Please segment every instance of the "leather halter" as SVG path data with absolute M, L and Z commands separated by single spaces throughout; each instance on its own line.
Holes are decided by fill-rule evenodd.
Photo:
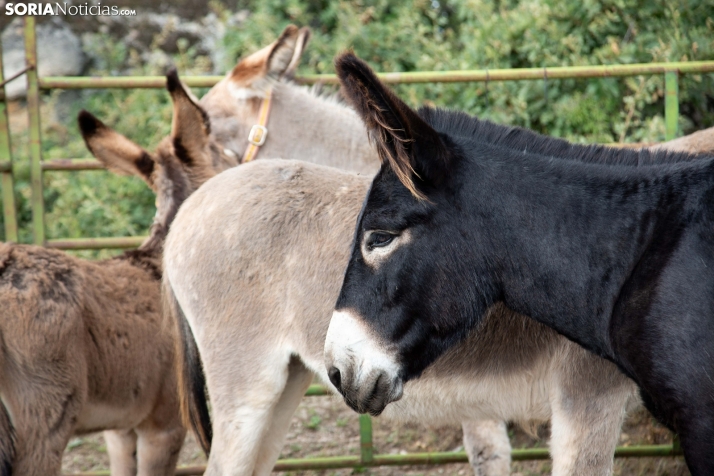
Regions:
M 260 147 L 265 143 L 268 134 L 267 123 L 271 107 L 272 99 L 272 88 L 266 92 L 266 95 L 262 101 L 257 124 L 253 125 L 248 136 L 249 145 L 243 157 L 242 163 L 250 162 L 256 157 Z

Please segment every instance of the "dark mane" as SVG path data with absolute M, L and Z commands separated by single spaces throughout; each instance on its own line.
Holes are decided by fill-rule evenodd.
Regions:
M 599 145 L 589 145 L 573 144 L 565 140 L 542 135 L 519 127 L 500 125 L 487 120 L 482 120 L 462 112 L 435 108 L 423 107 L 418 110 L 419 115 L 437 131 L 449 135 L 481 141 L 500 146 L 545 156 L 570 159 L 582 162 L 609 165 L 617 165 L 638 166 L 660 164 L 669 164 L 696 159 L 699 155 L 682 152 L 674 152 L 666 150 L 634 149 L 611 147 Z

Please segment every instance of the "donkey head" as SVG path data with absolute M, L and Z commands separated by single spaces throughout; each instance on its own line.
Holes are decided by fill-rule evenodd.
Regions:
M 172 70 L 167 76 L 167 87 L 173 103 L 173 118 L 170 136 L 163 139 L 153 153 L 148 152 L 140 146 L 107 126 L 89 112 L 82 110 L 78 117 L 79 127 L 86 144 L 91 153 L 109 169 L 119 173 L 135 175 L 143 179 L 156 193 L 156 214 L 149 239 L 141 245 L 141 249 L 152 249 L 161 244 L 181 203 L 203 183 L 217 173 L 227 168 L 237 165 L 236 161 L 219 147 L 210 135 L 210 123 L 207 115 L 190 92 L 180 81 L 176 71 Z
M 243 156 L 248 146 L 248 138 L 251 127 L 257 123 L 261 103 L 273 85 L 281 79 L 289 79 L 293 77 L 310 36 L 309 28 L 298 29 L 295 25 L 289 25 L 274 43 L 242 59 L 225 78 L 213 87 L 201 100 L 201 104 L 211 117 L 214 137 L 230 151 L 239 157 Z
M 478 280 L 456 252 L 453 243 L 461 236 L 435 235 L 434 230 L 455 231 L 442 223 L 460 219 L 440 209 L 451 200 L 450 191 L 459 186 L 452 171 L 461 161 L 459 151 L 445 135 L 440 134 L 377 79 L 368 66 L 350 53 L 337 59 L 336 67 L 345 94 L 360 114 L 382 161 L 381 170 L 375 178 L 357 223 L 352 253 L 326 339 L 325 360 L 330 379 L 354 410 L 378 415 L 389 402 L 401 398 L 404 382 L 417 376 L 442 353 L 465 334 L 464 321 L 475 314 L 464 294 L 471 296 Z M 454 274 L 462 277 L 459 288 L 453 288 Z

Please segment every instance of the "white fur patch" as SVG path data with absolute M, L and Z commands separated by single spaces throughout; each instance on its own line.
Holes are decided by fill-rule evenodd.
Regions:
M 367 379 L 376 372 L 384 372 L 391 381 L 398 381 L 400 366 L 393 352 L 377 341 L 354 311 L 347 310 L 334 311 L 327 334 L 325 344 L 325 362 L 328 369 L 333 366 L 340 370 L 342 375 L 352 375 L 354 380 L 346 383 L 358 388 Z M 399 383 L 399 388 L 392 392 L 395 397 L 401 397 L 402 389 Z
M 231 95 L 236 99 L 240 100 L 244 100 L 254 98 L 261 98 L 261 99 L 266 97 L 266 91 L 255 88 L 250 88 L 240 87 L 229 81 L 228 84 L 228 89 Z

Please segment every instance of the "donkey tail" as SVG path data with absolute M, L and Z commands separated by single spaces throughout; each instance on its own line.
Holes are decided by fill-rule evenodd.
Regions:
M 190 427 L 206 455 L 210 453 L 212 438 L 212 426 L 208 409 L 205 376 L 198 349 L 193 334 L 169 281 L 165 273 L 162 284 L 163 306 L 166 322 L 173 322 L 176 331 L 175 352 L 176 367 L 178 379 L 178 387 L 182 421 L 186 427 Z

